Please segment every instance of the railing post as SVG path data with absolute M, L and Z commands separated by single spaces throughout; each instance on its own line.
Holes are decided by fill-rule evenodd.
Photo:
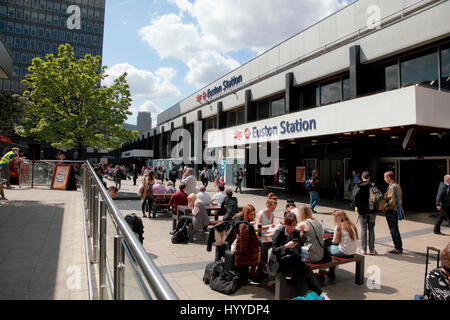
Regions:
M 106 256 L 106 234 L 107 218 L 106 205 L 102 199 L 100 202 L 100 217 L 99 252 L 99 300 L 104 300 L 104 291 L 106 287 L 105 278 Z
M 96 187 L 94 183 L 93 185 L 93 179 L 91 179 L 91 183 L 90 187 L 91 191 L 90 200 L 90 210 L 89 217 L 90 233 L 90 237 L 93 237 L 94 225 L 95 205 L 95 199 Z
M 114 300 L 123 300 L 124 298 L 123 286 L 124 280 L 123 282 L 124 272 L 124 251 L 122 247 L 122 243 L 123 235 L 116 235 L 114 239 Z
M 97 263 L 97 259 L 98 247 L 99 244 L 98 241 L 99 229 L 98 231 L 99 225 L 99 195 L 95 193 L 94 200 L 93 221 L 93 252 L 92 263 Z

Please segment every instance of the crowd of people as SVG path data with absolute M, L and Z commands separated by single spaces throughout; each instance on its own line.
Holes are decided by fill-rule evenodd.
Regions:
M 259 281 L 265 276 L 258 267 L 261 263 L 261 253 L 259 241 L 257 236 L 260 232 L 272 235 L 273 243 L 269 266 L 277 265 L 270 272 L 284 271 L 293 274 L 294 280 L 326 299 L 328 295 L 320 289 L 319 280 L 326 277 L 335 278 L 335 268 L 323 269 L 314 274 L 307 263 L 317 263 L 324 260 L 327 256 L 352 257 L 356 254 L 378 255 L 375 249 L 375 221 L 378 210 L 384 212 L 394 246 L 390 253 L 395 254 L 403 254 L 403 245 L 397 222 L 402 218 L 398 212 L 402 205 L 402 191 L 400 185 L 394 181 L 394 173 L 389 171 L 384 174 L 384 179 L 388 187 L 386 192 L 377 198 L 377 194 L 382 194 L 371 180 L 370 173 L 366 171 L 361 174 L 356 174 L 353 183 L 353 202 L 360 224 L 360 232 L 350 217 L 342 210 L 334 210 L 333 215 L 334 221 L 332 229 L 325 229 L 323 222 L 316 219 L 314 209 L 320 199 L 317 193 L 312 196 L 310 205 L 297 206 L 293 200 L 288 200 L 284 212 L 284 217 L 281 221 L 275 218 L 275 212 L 278 205 L 277 195 L 268 193 L 265 207 L 258 210 L 250 203 L 239 208 L 238 198 L 234 196 L 232 189 L 225 189 L 225 185 L 216 181 L 217 193 L 209 195 L 206 188 L 211 177 L 204 172 L 200 176 L 203 184 L 198 188 L 192 167 L 184 167 L 181 171 L 171 170 L 166 180 L 162 168 L 142 168 L 143 177 L 139 192 L 142 197 L 142 214 L 146 217 L 146 211 L 152 204 L 154 194 L 171 193 L 170 204 L 175 213 L 179 205 L 188 206 L 193 214 L 181 218 L 182 223 L 192 223 L 194 231 L 205 231 L 210 221 L 205 206 L 217 206 L 225 209 L 224 221 L 228 221 L 235 226 L 228 239 L 235 256 L 235 265 L 244 277 L 241 284 L 245 284 L 248 280 Z M 431 272 L 427 281 L 429 299 L 437 298 L 435 287 L 447 283 L 448 291 L 448 269 L 444 263 L 442 269 Z M 436 205 L 443 214 L 438 220 L 443 220 L 449 209 L 449 188 L 450 176 L 446 175 L 440 189 Z M 318 172 L 312 172 L 311 185 L 318 184 Z M 325 244 L 324 233 L 332 234 L 331 246 Z M 448 261 L 448 247 L 442 252 Z M 337 190 L 336 198 L 340 196 L 342 190 Z M 448 296 L 439 291 L 439 297 Z M 174 188 L 179 179 L 178 191 Z M 358 250 L 360 239 L 362 244 Z M 447 282 L 443 281 L 447 276 Z

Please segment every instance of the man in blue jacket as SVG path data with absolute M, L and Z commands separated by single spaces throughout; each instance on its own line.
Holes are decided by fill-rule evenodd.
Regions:
M 434 227 L 434 233 L 442 235 L 440 228 L 442 223 L 446 218 L 450 222 L 449 218 L 450 212 L 450 175 L 446 175 L 444 178 L 444 182 L 441 182 L 438 191 L 436 201 L 436 205 L 437 209 L 440 213 L 438 217 L 437 221 Z

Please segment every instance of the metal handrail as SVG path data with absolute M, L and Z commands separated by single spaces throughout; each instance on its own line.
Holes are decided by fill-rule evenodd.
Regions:
M 126 242 L 129 250 L 135 258 L 137 263 L 155 295 L 157 299 L 164 300 L 177 300 L 179 299 L 162 274 L 151 260 L 127 223 L 114 202 L 109 195 L 106 189 L 95 172 L 89 161 L 86 161 L 87 167 L 96 187 L 97 192 L 101 194 L 103 200 L 106 204 L 108 209 L 114 220 L 121 235 Z

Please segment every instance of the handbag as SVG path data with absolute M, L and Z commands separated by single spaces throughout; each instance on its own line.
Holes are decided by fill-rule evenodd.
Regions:
M 239 289 L 239 279 L 240 275 L 233 271 L 224 271 L 224 265 L 218 264 L 213 268 L 209 285 L 211 289 L 225 294 L 232 294 Z
M 394 185 L 394 189 L 396 197 L 397 205 L 398 209 L 397 210 L 398 216 L 398 220 L 401 221 L 405 219 L 405 213 L 403 207 L 400 205 L 398 196 L 397 191 Z

